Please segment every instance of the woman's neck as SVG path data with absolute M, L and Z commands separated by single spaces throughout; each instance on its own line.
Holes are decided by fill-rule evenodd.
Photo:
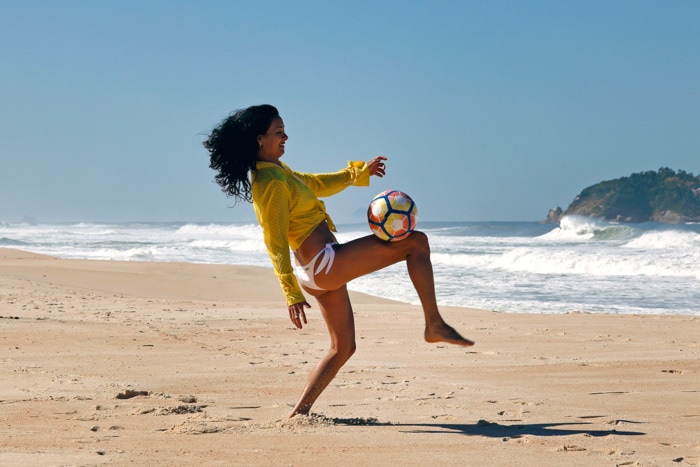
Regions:
M 274 164 L 279 166 L 282 167 L 282 163 L 280 162 L 278 158 L 271 157 L 267 157 L 264 155 L 258 154 L 257 156 L 257 160 Z

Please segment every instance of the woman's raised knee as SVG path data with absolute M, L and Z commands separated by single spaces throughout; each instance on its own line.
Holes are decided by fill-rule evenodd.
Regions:
M 430 254 L 430 246 L 428 238 L 426 234 L 420 231 L 414 231 L 407 240 L 410 240 L 412 245 L 412 249 L 415 252 L 425 253 Z

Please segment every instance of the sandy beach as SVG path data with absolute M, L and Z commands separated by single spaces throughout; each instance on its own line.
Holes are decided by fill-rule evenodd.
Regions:
M 590 314 L 507 314 L 467 308 L 443 308 L 446 320 L 477 344 L 470 349 L 424 343 L 421 308 L 353 293 L 359 350 L 316 403 L 310 416 L 287 419 L 310 370 L 328 347 L 327 332 L 313 301 L 308 324 L 302 331 L 293 329 L 272 269 L 199 264 L 66 260 L 0 248 L 0 465 L 603 465 L 700 465 L 700 321 L 697 317 Z

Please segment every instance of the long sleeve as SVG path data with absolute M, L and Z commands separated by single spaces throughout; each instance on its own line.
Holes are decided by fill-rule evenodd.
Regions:
M 288 235 L 290 218 L 289 207 L 289 190 L 284 182 L 273 180 L 266 185 L 263 192 L 259 196 L 259 201 L 255 203 L 256 211 L 263 229 L 264 241 L 276 275 L 279 281 L 288 305 L 302 302 L 306 300 L 293 273 L 293 268 L 291 262 Z
M 370 180 L 369 168 L 365 161 L 348 161 L 348 166 L 340 171 L 329 173 L 315 174 L 311 174 L 300 172 L 294 172 L 314 193 L 316 196 L 323 197 L 331 196 L 340 192 L 349 186 L 369 186 L 369 178 Z

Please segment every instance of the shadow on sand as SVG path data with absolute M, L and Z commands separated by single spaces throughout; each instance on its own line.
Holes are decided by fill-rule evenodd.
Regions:
M 391 426 L 400 427 L 402 432 L 408 433 L 441 434 L 456 434 L 497 438 L 517 438 L 527 435 L 539 437 L 565 436 L 576 435 L 585 435 L 597 437 L 608 436 L 640 436 L 646 433 L 635 431 L 622 431 L 612 427 L 608 430 L 587 429 L 586 425 L 591 425 L 591 422 L 544 423 L 538 424 L 518 424 L 508 425 L 482 420 L 472 424 L 442 423 L 408 424 L 399 423 L 381 422 L 376 419 L 348 419 L 334 418 L 332 422 L 338 425 L 358 425 Z M 625 421 L 623 422 L 633 424 L 642 422 Z

